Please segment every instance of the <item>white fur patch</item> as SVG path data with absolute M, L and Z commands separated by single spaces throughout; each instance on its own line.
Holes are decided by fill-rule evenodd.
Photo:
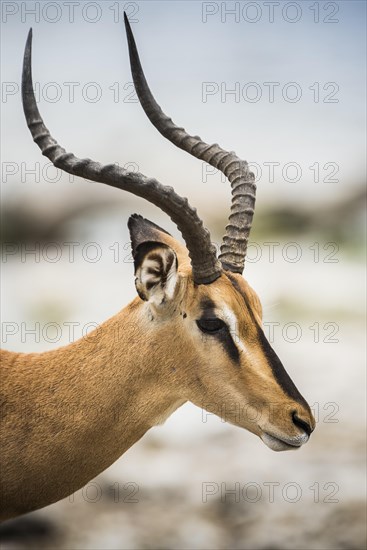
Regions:
M 228 325 L 230 333 L 235 343 L 241 351 L 246 351 L 246 348 L 244 344 L 241 340 L 239 332 L 239 324 L 236 316 L 232 310 L 226 305 L 221 306 L 222 317 L 223 321 Z

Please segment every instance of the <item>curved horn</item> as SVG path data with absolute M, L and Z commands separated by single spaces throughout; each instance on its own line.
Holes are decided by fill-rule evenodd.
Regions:
M 36 104 L 33 88 L 31 64 L 32 34 L 31 28 L 27 39 L 24 56 L 22 80 L 22 93 L 23 107 L 27 123 L 34 140 L 40 148 L 42 152 L 57 168 L 83 178 L 103 183 L 132 193 L 149 201 L 157 206 L 167 214 L 177 226 L 185 241 L 191 260 L 194 281 L 198 284 L 209 284 L 218 278 L 223 270 L 216 256 L 216 250 L 210 239 L 209 231 L 205 228 L 195 209 L 189 205 L 187 199 L 176 194 L 172 187 L 164 186 L 155 179 L 149 178 L 140 173 L 127 171 L 114 164 L 104 165 L 88 159 L 80 159 L 65 151 L 50 134 L 41 117 Z
M 175 145 L 199 159 L 203 160 L 219 170 L 227 177 L 231 184 L 232 192 L 231 210 L 228 223 L 221 247 L 220 259 L 224 269 L 239 273 L 243 272 L 248 240 L 254 212 L 256 187 L 254 175 L 250 171 L 247 163 L 236 156 L 234 152 L 228 152 L 224 150 L 217 144 L 209 145 L 202 141 L 199 136 L 191 136 L 182 127 L 177 127 L 169 117 L 165 115 L 151 93 L 144 74 L 140 61 L 136 45 L 126 13 L 124 15 L 128 42 L 132 75 L 136 91 L 143 109 L 152 123 L 162 135 Z

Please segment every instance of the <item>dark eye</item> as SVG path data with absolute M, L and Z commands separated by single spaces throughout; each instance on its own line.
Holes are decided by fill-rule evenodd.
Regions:
M 221 319 L 217 318 L 208 318 L 206 319 L 204 318 L 196 321 L 197 325 L 202 332 L 207 333 L 215 333 L 221 330 L 226 327 L 226 324 Z

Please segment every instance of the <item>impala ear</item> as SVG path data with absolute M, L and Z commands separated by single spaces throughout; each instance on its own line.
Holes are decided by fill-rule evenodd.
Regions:
M 148 242 L 139 245 L 135 259 L 135 285 L 138 293 L 141 299 L 151 302 L 158 306 L 162 305 L 173 298 L 178 277 L 177 274 L 177 258 L 175 252 L 169 247 L 162 243 Z
M 139 295 L 142 300 L 151 302 L 157 306 L 161 306 L 166 302 L 173 298 L 178 278 L 177 274 L 178 264 L 176 253 L 173 249 L 162 241 L 167 232 L 154 224 L 138 215 L 130 216 L 128 224 L 130 232 L 135 271 L 135 285 Z
M 137 214 L 133 214 L 128 221 L 128 226 L 130 234 L 133 257 L 134 257 L 140 244 L 148 242 L 156 242 L 160 243 L 165 242 L 165 236 L 172 236 L 166 231 L 152 222 Z

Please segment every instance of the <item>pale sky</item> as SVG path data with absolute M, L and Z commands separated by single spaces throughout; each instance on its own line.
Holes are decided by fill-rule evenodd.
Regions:
M 122 13 L 125 6 L 130 17 L 148 82 L 161 107 L 179 124 L 210 143 L 216 142 L 262 169 L 257 190 L 263 204 L 283 200 L 329 202 L 364 181 L 365 83 L 365 1 L 321 2 L 131 2 L 104 1 L 100 2 L 2 2 L 2 105 L 2 200 L 24 200 L 40 203 L 34 176 L 25 172 L 35 169 L 46 205 L 65 200 L 78 190 L 85 195 L 85 186 L 82 182 L 68 183 L 67 177 L 54 183 L 55 172 L 44 168 L 47 162 L 33 143 L 24 121 L 19 89 L 23 51 L 29 27 L 33 26 L 33 76 L 41 94 L 40 111 L 52 133 L 66 150 L 104 162 L 134 163 L 145 174 L 175 187 L 203 211 L 229 200 L 228 185 L 215 176 L 203 177 L 201 163 L 169 144 L 153 127 L 138 104 L 134 101 Z M 109 197 L 126 200 L 119 191 L 108 190 Z M 107 196 L 94 182 L 87 190 Z

